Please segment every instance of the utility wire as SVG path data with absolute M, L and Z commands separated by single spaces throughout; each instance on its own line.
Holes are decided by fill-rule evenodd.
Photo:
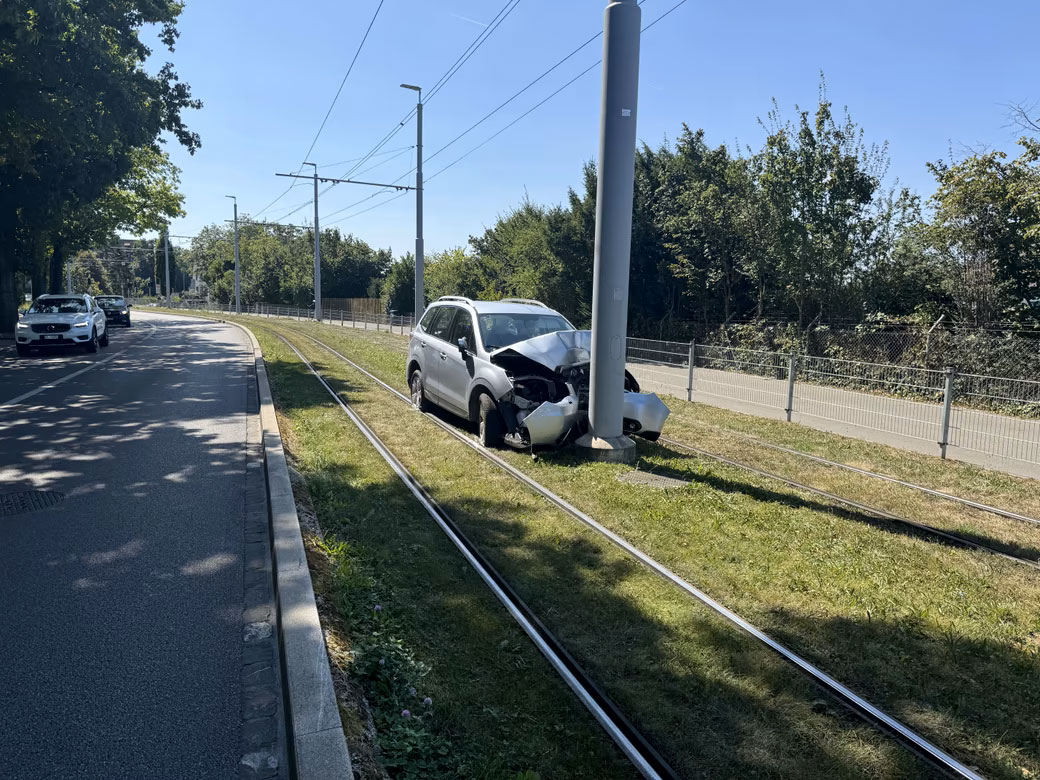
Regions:
M 481 31 L 452 65 L 440 78 L 429 91 L 426 102 L 430 100 L 436 92 L 443 88 L 465 63 L 483 44 L 519 3 L 521 0 L 507 0 L 487 28 Z M 416 111 L 414 106 L 373 148 L 368 154 L 364 155 L 358 163 L 350 169 L 344 172 L 339 178 L 348 178 L 397 134 L 415 115 Z
M 539 102 L 504 126 L 488 138 L 452 162 L 440 169 L 424 180 L 424 184 L 460 162 L 467 157 L 513 126 L 588 73 L 600 65 L 603 60 L 599 59 Z M 689 0 L 680 0 L 678 2 L 651 22 L 641 29 L 641 33 L 644 33 Z M 431 159 L 454 143 L 476 126 L 474 125 L 444 146 L 424 161 Z M 550 69 L 545 75 L 594 39 L 588 41 Z M 483 118 L 477 124 L 481 123 L 499 110 L 500 106 Z M 517 96 L 528 88 L 526 86 Z
M 357 157 L 331 163 L 325 163 L 317 167 L 320 169 L 331 167 L 339 166 L 347 163 L 351 163 L 363 159 L 364 156 Z M 413 145 L 386 150 L 371 156 L 380 156 L 404 150 L 405 151 L 410 150 L 415 148 L 414 143 Z
M 307 159 L 317 142 L 352 70 L 361 52 L 385 0 L 380 0 L 363 37 L 357 49 L 322 122 L 303 159 Z M 287 194 L 298 184 L 298 180 L 294 180 L 284 191 L 254 216 L 258 216 L 271 208 Z M 303 162 L 296 171 L 298 175 L 303 167 Z

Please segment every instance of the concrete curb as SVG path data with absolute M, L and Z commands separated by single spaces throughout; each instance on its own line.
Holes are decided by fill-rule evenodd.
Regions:
M 317 609 L 288 470 L 261 348 L 253 333 L 244 325 L 224 320 L 215 320 L 234 325 L 246 333 L 252 345 L 260 404 L 260 417 L 274 552 L 274 567 L 279 634 L 281 641 L 286 698 L 286 723 L 289 734 L 289 756 L 294 780 L 349 780 L 353 775 L 350 757 L 342 727 L 323 633 Z M 195 317 L 213 322 L 215 318 Z

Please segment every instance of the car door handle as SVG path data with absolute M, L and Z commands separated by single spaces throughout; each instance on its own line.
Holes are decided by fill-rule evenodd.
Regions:
M 447 355 L 443 352 L 440 353 L 440 357 L 442 360 L 446 360 Z

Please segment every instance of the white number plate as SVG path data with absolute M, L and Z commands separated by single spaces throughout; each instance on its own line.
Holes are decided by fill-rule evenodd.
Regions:
M 54 334 L 56 335 L 42 335 L 41 338 L 45 340 L 48 339 L 59 339 L 60 337 L 61 336 Z

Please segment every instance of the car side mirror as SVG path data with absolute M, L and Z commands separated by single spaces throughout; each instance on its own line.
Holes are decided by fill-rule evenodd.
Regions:
M 460 337 L 457 342 L 458 347 L 461 353 L 465 354 L 469 350 L 468 339 L 465 337 Z
M 127 306 L 127 308 L 131 308 L 132 306 L 133 305 L 128 303 Z

